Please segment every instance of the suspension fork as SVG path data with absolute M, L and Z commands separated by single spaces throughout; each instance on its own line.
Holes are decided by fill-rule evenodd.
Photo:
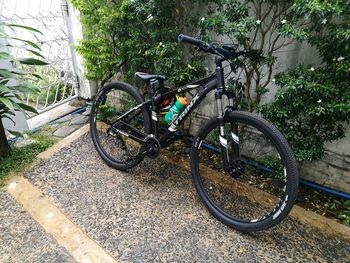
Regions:
M 231 158 L 232 159 L 231 161 L 236 159 L 239 158 L 240 154 L 239 146 L 238 127 L 238 126 L 236 123 L 232 122 L 230 124 L 232 141 L 231 142 L 232 153 Z M 229 106 L 233 111 L 235 106 L 234 103 L 234 94 L 231 92 L 227 92 L 227 97 L 229 102 Z
M 222 97 L 225 92 L 224 69 L 223 71 L 222 63 L 222 59 L 216 56 L 215 60 L 216 68 L 217 88 L 215 92 L 215 97 L 217 104 L 218 118 L 219 116 L 220 122 L 219 139 L 220 143 L 220 147 L 223 154 L 224 170 L 229 173 L 229 165 L 230 161 L 229 154 L 228 142 L 226 137 L 224 128 L 225 122 L 225 114 L 223 106 Z
M 216 90 L 215 96 L 217 103 L 218 115 L 220 119 L 220 124 L 219 139 L 221 147 L 221 150 L 223 154 L 224 167 L 225 171 L 229 173 L 231 172 L 232 164 L 235 160 L 239 158 L 240 154 L 239 149 L 238 125 L 233 122 L 230 122 L 230 135 L 232 139 L 229 144 L 227 136 L 225 134 L 225 123 L 227 116 L 234 108 L 234 97 L 233 93 L 226 91 L 220 90 Z M 227 96 L 229 104 L 224 110 L 222 99 L 222 95 Z
M 228 143 L 227 139 L 225 135 L 225 113 L 223 107 L 222 97 L 223 93 L 223 89 L 217 89 L 215 93 L 215 97 L 217 104 L 218 118 L 219 116 L 220 122 L 219 137 L 220 147 L 223 154 L 224 169 L 227 173 L 229 170 L 229 166 L 230 160 Z

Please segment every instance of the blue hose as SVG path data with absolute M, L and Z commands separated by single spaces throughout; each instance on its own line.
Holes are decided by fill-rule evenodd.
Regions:
M 332 189 L 324 186 L 321 186 L 317 184 L 306 180 L 300 179 L 299 180 L 299 184 L 302 185 L 307 186 L 311 188 L 323 191 L 339 197 L 347 199 L 350 199 L 350 194 L 349 194 Z M 216 152 L 221 153 L 221 150 L 214 147 L 210 145 L 206 144 L 203 143 L 202 146 L 208 149 Z M 192 142 L 193 142 L 193 138 L 189 137 L 187 137 L 188 140 Z M 266 168 L 269 170 L 271 169 Z
M 68 115 L 72 115 L 77 114 L 83 112 L 85 112 L 87 106 L 83 106 L 75 110 L 60 117 L 56 119 L 49 122 L 50 123 L 54 122 L 55 121 Z M 10 139 L 9 138 L 8 142 L 10 145 L 16 142 L 19 138 L 20 137 L 15 137 Z M 41 127 L 39 127 L 28 131 L 29 134 L 33 134 L 41 130 Z
M 331 189 L 327 187 L 322 186 L 312 182 L 301 179 L 299 179 L 300 184 L 303 185 L 319 190 L 335 195 L 346 199 L 350 199 L 350 194 L 349 194 L 335 190 Z

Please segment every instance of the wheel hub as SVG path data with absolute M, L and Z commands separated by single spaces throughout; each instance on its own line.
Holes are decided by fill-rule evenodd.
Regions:
M 245 170 L 242 164 L 243 162 L 240 160 L 235 160 L 235 161 L 231 163 L 228 169 L 229 175 L 235 178 L 237 178 L 244 173 Z

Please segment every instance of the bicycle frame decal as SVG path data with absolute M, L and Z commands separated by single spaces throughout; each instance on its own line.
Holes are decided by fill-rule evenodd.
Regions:
M 198 92 L 190 102 L 190 103 L 185 109 L 173 122 L 169 128 L 169 131 L 174 132 L 177 130 L 177 127 L 190 111 L 194 106 L 200 97 Z
M 180 115 L 173 121 L 168 129 L 171 132 L 175 132 L 181 123 L 187 116 L 187 115 L 191 113 L 193 109 L 197 106 L 198 103 L 200 103 L 207 93 L 216 88 L 217 80 L 215 79 L 207 79 L 207 80 L 204 84 L 203 82 L 201 87 L 202 87 L 195 95 L 190 102 L 190 103 Z M 187 84 L 187 88 L 192 88 L 196 86 L 194 85 L 189 84 L 188 86 Z

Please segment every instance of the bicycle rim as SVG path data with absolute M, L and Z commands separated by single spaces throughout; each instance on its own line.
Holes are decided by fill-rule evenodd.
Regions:
M 295 198 L 297 186 L 297 177 L 295 160 L 291 156 L 285 140 L 281 139 L 281 135 L 259 119 L 244 115 L 239 118 L 229 118 L 224 125 L 225 136 L 220 137 L 220 126 L 219 121 L 214 121 L 201 132 L 197 139 L 197 145 L 194 149 L 191 158 L 193 157 L 192 169 L 196 186 L 201 198 L 209 210 L 220 220 L 229 225 L 241 230 L 252 231 L 264 229 L 276 224 L 286 216 L 291 208 Z M 230 160 L 229 167 L 225 168 L 223 153 L 226 149 L 223 144 L 227 145 L 228 156 Z M 212 168 L 213 172 L 208 171 L 207 167 Z
M 116 122 L 117 118 L 139 104 L 140 102 L 138 98 L 127 89 L 107 88 L 100 93 L 94 102 L 92 121 L 92 134 L 94 143 L 102 158 L 110 165 L 120 169 L 132 167 L 140 161 L 137 157 L 142 145 L 128 138 L 125 135 L 114 132 L 113 127 L 123 130 L 121 126 L 121 122 Z M 142 132 L 145 132 L 145 114 L 144 110 L 138 110 L 124 117 L 123 122 Z

